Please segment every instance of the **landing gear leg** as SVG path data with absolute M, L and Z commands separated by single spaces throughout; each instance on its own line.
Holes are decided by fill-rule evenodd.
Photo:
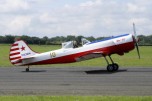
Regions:
M 109 61 L 107 59 L 105 55 L 104 57 L 105 59 L 108 65 L 109 65 Z
M 106 56 L 104 56 L 105 59 L 107 63 L 107 71 L 109 72 L 113 72 L 113 65 L 108 63 L 110 62 L 107 60 Z
M 29 72 L 29 65 L 26 69 L 26 72 Z

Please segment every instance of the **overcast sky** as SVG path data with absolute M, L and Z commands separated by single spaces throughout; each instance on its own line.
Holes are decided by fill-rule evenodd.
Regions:
M 103 36 L 111 36 L 129 33 L 132 33 L 132 23 L 135 22 L 138 35 L 139 34 L 148 35 L 152 34 L 152 0 L 0 0 L 0 35 L 9 35 L 7 34 L 16 35 L 25 35 L 42 37 L 45 36 L 51 37 L 56 36 L 77 35 L 90 36 L 98 37 Z

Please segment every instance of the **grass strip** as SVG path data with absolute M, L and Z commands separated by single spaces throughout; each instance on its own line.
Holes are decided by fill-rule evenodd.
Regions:
M 0 96 L 0 101 L 152 101 L 152 96 Z

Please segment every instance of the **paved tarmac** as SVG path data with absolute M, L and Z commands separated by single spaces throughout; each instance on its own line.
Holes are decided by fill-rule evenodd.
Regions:
M 144 68 L 140 67 L 132 68 L 130 67 L 126 68 L 122 68 L 117 72 L 110 73 L 106 71 L 106 69 L 102 67 L 55 67 L 51 68 L 47 67 L 36 67 L 30 68 L 31 72 L 24 72 L 25 68 L 23 67 L 12 67 L 10 68 L 0 68 L 0 95 L 119 95 L 117 96 L 125 95 L 148 96 L 146 95 L 151 96 L 152 94 L 152 68 L 150 67 Z

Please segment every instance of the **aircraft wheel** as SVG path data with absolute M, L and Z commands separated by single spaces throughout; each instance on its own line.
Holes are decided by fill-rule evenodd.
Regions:
M 111 64 L 110 63 L 107 67 L 107 71 L 109 72 L 113 72 L 114 70 L 114 66 Z
M 29 72 L 29 68 L 26 68 L 26 72 Z
M 118 71 L 119 67 L 120 66 L 116 63 L 113 63 L 115 64 L 111 64 L 113 65 L 113 69 L 114 71 Z

